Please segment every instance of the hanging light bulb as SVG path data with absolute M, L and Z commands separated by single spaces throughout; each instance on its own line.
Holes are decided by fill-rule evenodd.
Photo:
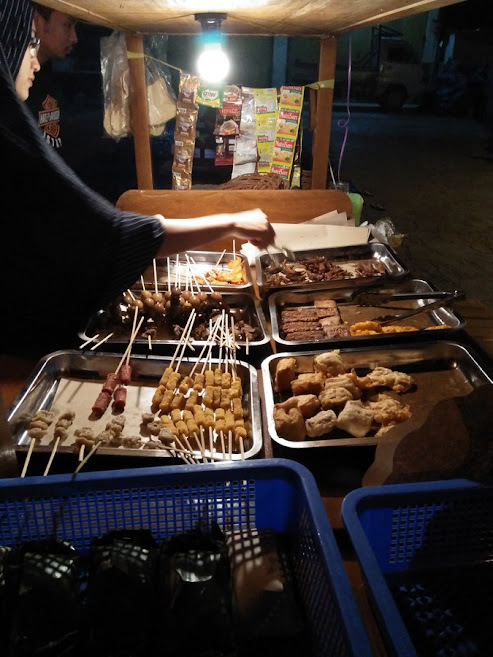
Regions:
M 201 41 L 202 49 L 197 62 L 197 70 L 201 79 L 206 82 L 215 83 L 223 81 L 229 72 L 230 64 L 229 59 L 222 47 L 223 37 L 220 28 L 222 20 L 226 19 L 226 14 L 195 14 L 195 19 L 201 23 L 202 29 Z

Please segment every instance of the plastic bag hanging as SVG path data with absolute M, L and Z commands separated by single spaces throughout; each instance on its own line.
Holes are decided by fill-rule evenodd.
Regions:
M 129 136 L 132 132 L 131 127 L 129 105 L 129 95 L 131 88 L 131 81 L 129 72 L 127 46 L 124 34 L 115 31 L 108 37 L 101 38 L 101 67 L 103 83 L 104 109 L 104 129 L 109 136 L 116 140 Z M 166 63 L 153 56 L 145 56 L 145 64 L 149 128 L 151 136 L 158 136 L 164 132 L 166 122 L 175 117 L 176 109 L 176 98 L 172 88 Z M 162 59 L 167 43 L 167 35 L 156 35 L 145 40 L 145 52 L 157 52 Z
M 128 99 L 129 95 L 129 72 L 126 42 L 124 35 L 114 31 L 110 36 L 101 38 L 100 55 L 104 105 L 104 116 L 103 125 L 107 134 L 114 139 L 118 140 L 131 134 L 129 107 Z

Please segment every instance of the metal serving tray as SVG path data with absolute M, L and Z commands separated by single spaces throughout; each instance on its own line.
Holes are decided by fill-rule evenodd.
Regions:
M 443 400 L 465 395 L 484 384 L 491 384 L 493 380 L 487 372 L 477 356 L 469 347 L 456 342 L 441 340 L 426 342 L 411 342 L 401 345 L 387 345 L 381 348 L 366 346 L 368 347 L 341 348 L 340 353 L 347 370 L 354 368 L 360 377 L 378 366 L 385 367 L 411 375 L 417 385 L 408 392 L 398 396 L 401 402 L 409 405 L 412 410 L 426 404 L 434 404 Z M 357 438 L 337 429 L 323 437 L 298 442 L 284 439 L 277 434 L 273 417 L 274 404 L 290 398 L 286 393 L 281 394 L 275 391 L 275 376 L 276 368 L 280 360 L 287 357 L 295 357 L 297 361 L 297 373 L 313 371 L 313 356 L 325 353 L 329 350 L 276 353 L 262 361 L 261 370 L 264 393 L 262 400 L 269 436 L 275 442 L 285 447 L 300 449 L 320 447 L 355 446 L 376 445 L 379 439 L 372 435 L 361 438 Z
M 220 291 L 229 290 L 237 290 L 246 291 L 251 290 L 253 283 L 251 271 L 248 260 L 241 252 L 188 251 L 185 253 L 181 253 L 167 259 L 156 259 L 156 271 L 158 287 L 160 291 L 176 285 L 184 288 L 191 275 L 193 284 L 195 284 L 193 277 L 205 279 L 203 283 L 199 282 L 201 286 L 206 291 L 211 287 Z M 228 262 L 236 258 L 242 260 L 246 281 L 241 284 L 211 282 L 207 285 L 205 274 L 211 270 L 228 271 Z M 150 266 L 143 274 L 144 283 L 150 289 L 154 289 L 155 284 L 154 267 Z M 168 273 L 168 261 L 170 270 Z M 190 260 L 186 259 L 187 254 Z M 137 280 L 136 284 L 141 283 Z
M 315 282 L 295 282 L 291 284 L 276 285 L 269 283 L 266 269 L 273 264 L 273 258 L 282 262 L 285 257 L 281 254 L 263 254 L 256 257 L 256 281 L 260 291 L 264 293 L 289 288 L 302 288 L 309 286 L 338 288 L 343 286 L 368 285 L 393 279 L 399 279 L 409 274 L 409 270 L 405 267 L 391 247 L 378 242 L 363 245 L 300 251 L 294 251 L 298 259 L 317 257 L 323 257 L 328 261 L 339 265 L 366 260 L 378 263 L 383 267 L 384 272 L 380 275 L 355 278 L 348 267 L 348 276 L 338 280 Z
M 127 313 L 128 306 L 123 297 L 90 318 L 86 327 L 78 335 L 84 343 L 94 336 L 99 335 L 97 341 L 102 340 L 109 334 L 114 334 L 103 344 L 121 348 L 128 346 L 133 322 L 133 308 Z M 224 303 L 222 307 L 230 310 L 229 316 L 234 318 L 235 324 L 239 329 L 239 321 L 243 320 L 253 327 L 256 333 L 255 338 L 248 340 L 248 350 L 257 348 L 269 342 L 270 338 L 270 332 L 260 302 L 252 294 L 229 292 L 221 292 Z M 173 326 L 166 323 L 156 323 L 149 321 L 142 325 L 134 344 L 138 352 L 138 347 L 149 349 L 149 340 L 145 333 L 146 329 L 155 328 L 156 332 L 151 338 L 151 349 L 157 348 L 160 353 L 168 353 L 175 350 L 180 340 L 173 332 Z M 237 348 L 246 349 L 247 341 L 244 336 L 243 339 L 238 338 L 236 342 Z M 206 344 L 206 339 L 200 340 L 193 338 L 193 344 L 199 346 Z M 194 327 L 207 321 L 205 316 L 195 320 Z M 188 316 L 184 314 L 180 325 L 185 326 Z M 130 290 L 138 298 L 141 290 Z M 91 342 L 87 347 L 88 350 L 95 342 Z M 220 313 L 221 306 L 217 306 Z M 105 348 L 102 344 L 101 349 Z
M 305 309 L 313 307 L 314 299 L 323 295 L 323 299 L 332 299 L 336 301 L 343 323 L 349 326 L 357 322 L 369 320 L 384 314 L 398 315 L 408 310 L 421 307 L 429 303 L 430 299 L 420 299 L 401 301 L 394 301 L 384 306 L 363 306 L 352 303 L 353 298 L 362 291 L 361 287 L 347 287 L 336 289 L 329 288 L 323 290 L 319 287 L 309 287 L 303 289 L 279 291 L 269 296 L 269 310 L 273 339 L 280 345 L 296 348 L 303 346 L 345 342 L 354 343 L 410 341 L 418 336 L 429 337 L 429 327 L 450 327 L 442 329 L 432 337 L 450 337 L 465 326 L 464 320 L 450 308 L 442 307 L 430 312 L 426 312 L 396 324 L 416 327 L 420 332 L 385 333 L 376 335 L 347 336 L 332 338 L 323 337 L 303 340 L 289 340 L 283 337 L 282 310 L 289 308 Z M 429 282 L 419 279 L 408 279 L 397 283 L 372 287 L 368 292 L 391 294 L 407 292 L 422 293 L 437 291 Z
M 44 357 L 39 363 L 12 405 L 8 415 L 8 420 L 15 445 L 20 449 L 28 448 L 30 441 L 27 431 L 32 416 L 41 409 L 62 413 L 67 410 L 73 410 L 76 414 L 67 439 L 59 445 L 57 452 L 73 452 L 77 449 L 74 443 L 74 431 L 83 426 L 90 426 L 96 432 L 102 431 L 115 416 L 111 404 L 101 418 L 96 419 L 91 409 L 108 373 L 115 372 L 121 359 L 121 354 L 82 352 L 68 350 L 55 352 Z M 148 438 L 149 434 L 143 430 L 142 413 L 151 411 L 151 401 L 165 368 L 170 365 L 171 359 L 166 357 L 133 355 L 130 360 L 132 367 L 132 381 L 127 387 L 127 402 L 124 412 L 126 421 L 123 435 L 134 435 Z M 249 430 L 244 445 L 244 458 L 250 458 L 260 451 L 262 444 L 262 435 L 257 373 L 254 367 L 242 361 L 236 361 L 236 372 L 242 383 L 244 421 Z M 98 451 L 105 455 L 155 457 L 170 458 L 168 451 L 99 446 Z M 56 417 L 49 431 L 35 447 L 36 451 L 50 453 L 54 443 L 53 433 Z M 196 363 L 196 359 L 182 359 L 179 369 L 183 376 L 189 373 Z M 232 452 L 232 460 L 242 460 L 241 453 Z M 215 369 L 219 364 L 219 359 L 211 359 L 211 368 Z M 193 453 L 200 458 L 200 450 Z M 204 455 L 211 455 L 207 448 Z M 202 371 L 200 365 L 195 372 Z

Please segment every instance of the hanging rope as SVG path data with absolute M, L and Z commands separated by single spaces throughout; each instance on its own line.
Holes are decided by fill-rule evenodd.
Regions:
M 346 110 L 346 117 L 338 121 L 338 126 L 345 129 L 339 157 L 337 173 L 337 180 L 340 184 L 341 180 L 340 176 L 344 152 L 346 146 L 349 129 L 350 117 L 350 100 L 351 78 L 352 56 L 352 48 L 351 33 L 349 36 L 348 65 L 348 82 L 347 87 Z

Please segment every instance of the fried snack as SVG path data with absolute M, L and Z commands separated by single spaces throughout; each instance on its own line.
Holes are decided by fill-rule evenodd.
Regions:
M 204 389 L 205 383 L 205 375 L 201 373 L 195 374 L 193 387 L 195 391 L 200 392 Z
M 232 398 L 232 411 L 236 420 L 242 419 L 243 417 L 243 409 L 242 402 L 240 398 Z
M 298 407 L 305 419 L 314 415 L 321 410 L 321 405 L 317 396 L 313 394 L 307 394 L 305 395 L 301 395 L 290 397 L 286 401 L 278 403 L 277 406 L 287 411 L 291 408 Z
M 451 327 L 450 325 L 444 324 L 442 325 L 435 325 L 428 327 L 425 328 L 425 330 L 431 330 L 446 329 L 450 329 Z
M 237 285 L 242 285 L 247 283 L 247 279 L 245 269 L 245 263 L 241 258 L 237 257 L 227 262 L 227 269 L 221 269 L 215 268 L 209 271 L 205 274 L 205 278 L 212 284 L 217 284 L 222 285 L 226 284 Z M 198 279 L 200 283 L 202 279 Z
M 295 379 L 296 375 L 297 360 L 293 357 L 287 357 L 279 360 L 276 367 L 275 378 L 275 386 L 278 392 L 289 391 L 291 386 L 291 382 Z
M 312 438 L 315 438 L 331 432 L 333 428 L 337 426 L 337 416 L 333 410 L 323 410 L 312 417 L 308 418 L 305 422 L 305 426 L 307 435 Z
M 239 399 L 241 400 L 243 395 L 241 379 L 237 378 L 232 381 L 230 392 L 231 399 Z
M 382 326 L 377 322 L 371 321 L 369 320 L 367 321 L 358 322 L 350 326 L 350 334 L 353 336 L 370 335 L 374 335 L 382 333 Z
M 393 333 L 410 332 L 419 330 L 417 327 L 409 326 L 387 325 L 382 327 L 382 333 Z
M 186 400 L 185 396 L 181 393 L 176 393 L 173 397 L 170 406 L 171 409 L 183 409 L 185 405 Z
M 275 404 L 273 411 L 273 416 L 276 429 L 279 436 L 287 440 L 299 441 L 303 441 L 306 435 L 305 428 L 305 422 L 300 410 L 297 406 L 291 408 L 287 411 Z
M 358 382 L 358 387 L 365 389 L 381 387 L 391 388 L 395 392 L 400 393 L 407 392 L 415 383 L 412 377 L 406 373 L 395 371 L 385 367 L 375 367 L 370 373 L 363 377 L 359 377 Z
M 198 391 L 196 390 L 191 390 L 190 394 L 186 400 L 185 405 L 185 410 L 189 411 L 193 411 L 195 405 L 197 404 L 198 400 Z
M 151 404 L 153 406 L 159 406 L 163 397 L 164 393 L 166 389 L 164 385 L 159 383 L 158 387 L 154 393 Z
M 379 393 L 367 401 L 365 405 L 374 413 L 374 421 L 382 426 L 376 431 L 376 436 L 380 436 L 393 426 L 407 420 L 411 417 L 411 411 L 409 405 L 404 404 L 397 399 L 385 393 Z
M 189 376 L 187 374 L 181 381 L 179 387 L 179 392 L 183 394 L 186 394 L 190 388 L 193 388 L 194 383 L 193 379 Z
M 332 377 L 346 372 L 346 368 L 340 355 L 340 350 L 337 349 L 315 356 L 313 360 L 313 368 L 315 372 L 321 372 L 327 376 Z
M 327 410 L 341 407 L 347 402 L 354 399 L 350 391 L 346 388 L 342 386 L 332 386 L 322 391 L 318 397 L 319 402 L 324 410 Z
M 205 371 L 204 376 L 205 377 L 204 382 L 204 387 L 206 388 L 209 386 L 213 386 L 214 384 L 214 378 L 215 380 L 214 371 L 210 369 Z
M 310 394 L 319 395 L 324 388 L 324 376 L 320 371 L 315 373 L 303 373 L 291 382 L 291 388 L 293 395 Z
M 372 425 L 374 415 L 372 411 L 364 406 L 360 400 L 351 400 L 347 402 L 337 418 L 337 427 L 347 432 L 355 437 L 362 438 L 368 434 Z
M 174 396 L 174 390 L 165 390 L 165 391 L 159 404 L 159 408 L 161 412 L 167 413 L 171 410 L 171 406 Z
M 358 384 L 359 380 L 356 371 L 352 370 L 348 373 L 342 374 L 332 377 L 328 377 L 325 381 L 325 388 L 326 390 L 334 386 L 346 388 L 351 394 L 353 399 L 359 399 L 361 396 L 361 390 Z

